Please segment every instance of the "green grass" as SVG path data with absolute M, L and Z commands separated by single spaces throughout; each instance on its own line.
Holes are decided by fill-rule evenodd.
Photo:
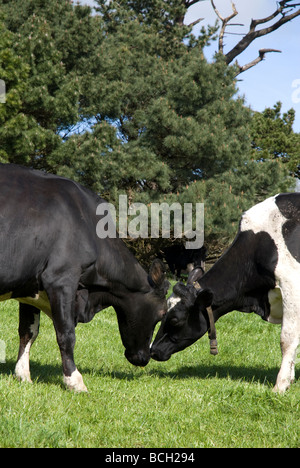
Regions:
M 273 394 L 271 390 L 275 382 L 281 359 L 279 341 L 280 327 L 264 323 L 260 318 L 251 314 L 232 313 L 221 319 L 217 324 L 219 355 L 215 357 L 209 354 L 208 337 L 204 337 L 191 347 L 173 357 L 166 363 L 151 361 L 145 369 L 135 368 L 126 361 L 118 330 L 116 316 L 112 308 L 102 311 L 90 324 L 80 324 L 77 328 L 76 363 L 89 390 L 89 394 L 74 394 L 64 388 L 62 381 L 61 361 L 51 321 L 42 313 L 40 333 L 31 351 L 31 373 L 34 384 L 20 383 L 13 378 L 13 374 L 18 347 L 18 305 L 13 301 L 1 303 L 0 320 L 0 338 L 6 341 L 6 364 L 0 364 L 0 447 L 146 447 L 150 448 L 203 447 L 300 447 L 300 380 L 284 395 Z M 299 364 L 296 372 L 299 379 Z

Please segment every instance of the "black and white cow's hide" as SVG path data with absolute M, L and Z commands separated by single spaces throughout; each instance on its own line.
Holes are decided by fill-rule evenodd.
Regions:
M 233 243 L 215 265 L 203 276 L 194 270 L 190 275 L 187 286 L 179 283 L 175 286 L 168 304 L 168 312 L 163 321 L 151 349 L 152 358 L 159 360 L 168 360 L 172 354 L 189 346 L 206 333 L 210 326 L 208 307 L 212 308 L 214 322 L 229 311 L 255 312 L 268 322 L 282 325 L 281 338 L 282 362 L 275 387 L 275 391 L 284 392 L 295 378 L 295 361 L 300 338 L 300 193 L 276 195 L 256 205 L 242 215 L 239 231 Z

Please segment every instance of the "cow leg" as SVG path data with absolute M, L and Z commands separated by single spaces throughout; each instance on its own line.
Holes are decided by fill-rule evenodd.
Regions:
M 281 343 L 282 359 L 281 366 L 274 389 L 275 392 L 284 393 L 295 379 L 295 363 L 297 350 L 300 340 L 300 317 L 298 308 L 296 303 L 292 304 L 290 302 L 288 309 L 284 311 L 283 316 L 281 336 L 280 345 Z
M 21 381 L 26 381 L 32 383 L 30 375 L 30 368 L 29 359 L 30 349 L 33 343 L 38 335 L 39 329 L 40 315 L 40 311 L 34 307 L 29 305 L 20 303 L 19 308 L 19 334 L 20 340 L 18 357 L 15 369 L 15 377 Z
M 61 355 L 64 378 L 65 385 L 71 390 L 78 392 L 88 392 L 80 373 L 77 369 L 74 360 L 75 332 L 74 310 L 75 306 L 75 292 L 72 287 L 65 287 L 63 288 L 58 288 L 48 289 L 47 292 L 51 306 L 53 323 L 55 328 L 57 340 Z

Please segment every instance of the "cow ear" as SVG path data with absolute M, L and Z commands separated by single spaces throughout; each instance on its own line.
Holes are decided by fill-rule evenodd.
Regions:
M 197 292 L 197 297 L 196 302 L 201 304 L 202 305 L 207 308 L 207 307 L 211 306 L 211 305 L 213 301 L 213 294 L 211 290 L 207 289 L 200 289 L 198 293 Z
M 165 278 L 166 274 L 164 265 L 162 261 L 158 259 L 155 259 L 152 263 L 150 267 L 150 269 L 148 277 L 149 283 L 152 287 L 157 288 L 161 288 L 164 286 Z
M 190 272 L 187 280 L 187 284 L 191 284 L 194 285 L 194 283 L 199 281 L 204 274 L 204 271 L 202 267 L 201 266 L 197 266 Z

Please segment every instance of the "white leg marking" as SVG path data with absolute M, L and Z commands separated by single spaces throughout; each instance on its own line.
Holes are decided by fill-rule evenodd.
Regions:
M 24 352 L 16 364 L 15 369 L 15 375 L 17 379 L 24 382 L 26 381 L 32 383 L 30 372 L 29 359 L 29 355 L 31 344 L 29 341 L 25 348 Z
M 72 376 L 65 376 L 64 374 L 64 382 L 67 387 L 71 390 L 72 390 L 76 392 L 87 392 L 87 389 L 83 381 L 82 375 L 80 373 L 77 369 L 70 375 Z
M 300 341 L 300 296 L 298 284 L 299 272 L 290 272 L 291 277 L 289 279 L 285 278 L 281 281 L 281 286 L 283 302 L 283 318 L 280 345 L 281 343 L 282 357 L 281 367 L 279 372 L 274 390 L 283 393 L 287 390 L 295 378 L 295 364 L 297 348 Z
M 15 375 L 17 379 L 24 382 L 28 382 L 32 383 L 30 372 L 30 368 L 29 359 L 30 349 L 38 334 L 39 328 L 39 324 L 40 318 L 37 313 L 34 317 L 34 323 L 30 327 L 30 332 L 32 333 L 32 337 L 27 344 L 22 355 L 20 357 L 16 364 L 15 371 Z

